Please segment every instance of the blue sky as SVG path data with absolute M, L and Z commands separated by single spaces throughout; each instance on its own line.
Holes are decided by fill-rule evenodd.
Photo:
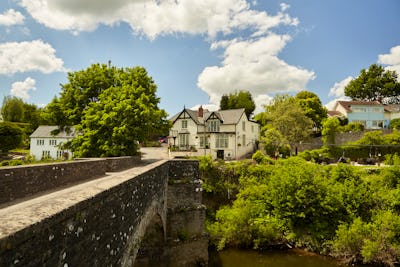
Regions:
M 211 109 L 217 109 L 221 95 L 240 90 L 251 91 L 259 112 L 277 92 L 293 94 L 301 90 L 307 90 L 317 93 L 324 105 L 343 98 L 343 88 L 353 78 L 357 76 L 362 68 L 367 68 L 374 63 L 382 64 L 389 69 L 400 71 L 400 0 L 288 0 L 284 1 L 204 0 L 1 0 L 0 5 L 0 97 L 14 95 L 22 98 L 27 102 L 42 106 L 50 102 L 60 91 L 60 84 L 67 83 L 67 72 L 84 69 L 95 63 L 106 63 L 110 60 L 116 67 L 144 66 L 159 88 L 157 95 L 161 98 L 160 106 L 172 116 L 185 106 L 190 108 L 201 104 Z

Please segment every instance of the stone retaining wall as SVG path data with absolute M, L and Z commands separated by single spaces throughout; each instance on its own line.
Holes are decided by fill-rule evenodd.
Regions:
M 137 165 L 140 161 L 140 157 L 117 157 L 113 158 L 83 159 L 74 161 L 46 164 L 28 165 L 12 167 L 4 167 L 0 168 L 0 204 L 31 196 L 38 193 L 69 185 L 103 176 L 108 172 L 120 171 Z

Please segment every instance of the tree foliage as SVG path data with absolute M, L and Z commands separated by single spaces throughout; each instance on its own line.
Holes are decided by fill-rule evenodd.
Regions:
M 322 104 L 318 96 L 314 93 L 307 91 L 301 91 L 295 96 L 304 112 L 305 115 L 313 121 L 314 125 L 317 129 L 321 129 L 323 120 L 327 118 L 327 110 Z
M 228 95 L 224 94 L 221 99 L 220 102 L 220 108 L 221 110 L 234 109 L 244 108 L 246 114 L 249 119 L 255 109 L 255 104 L 250 92 L 246 91 L 237 91 L 234 93 L 232 93 Z
M 362 69 L 358 77 L 350 81 L 350 83 L 344 88 L 345 95 L 355 100 L 370 101 L 378 101 L 384 103 L 400 103 L 400 84 L 397 79 L 399 75 L 394 71 L 385 70 L 382 66 L 376 64 L 372 64 L 368 69 L 369 70 Z
M 29 123 L 29 128 L 27 133 L 33 132 L 38 126 L 41 122 L 40 113 L 40 109 L 35 105 L 24 102 L 21 98 L 9 96 L 6 96 L 3 101 L 3 104 L 1 109 L 1 113 L 4 121 L 11 122 L 25 123 Z
M 226 246 L 261 248 L 284 243 L 332 255 L 350 263 L 360 262 L 394 266 L 400 259 L 400 192 L 398 178 L 400 171 L 400 166 L 382 168 L 371 174 L 370 171 L 345 164 L 339 164 L 335 166 L 322 166 L 295 158 L 278 160 L 272 165 L 269 160 L 263 161 L 263 155 L 257 155 L 258 164 L 243 165 L 240 172 L 239 191 L 231 205 L 220 207 L 211 223 L 207 224 L 212 242 L 220 249 Z M 219 179 L 225 179 L 222 174 Z
M 164 130 L 170 126 L 166 120 L 167 113 L 163 110 L 158 108 L 159 99 L 156 95 L 156 86 L 144 68 L 139 67 L 122 69 L 104 66 L 95 65 L 86 70 L 80 71 L 76 74 L 70 74 L 68 78 L 72 79 L 69 84 L 64 86 L 64 90 L 59 100 L 53 101 L 49 108 L 58 116 L 62 111 L 66 117 L 60 116 L 60 119 L 67 119 L 61 122 L 78 123 L 77 128 L 82 134 L 72 141 L 71 146 L 77 156 L 93 157 L 136 155 L 138 147 L 138 142 L 146 140 L 149 135 Z M 92 85 L 89 80 L 95 77 L 94 71 L 99 71 L 99 77 L 95 78 Z M 96 89 L 93 84 L 97 84 L 102 87 Z M 68 98 L 72 103 L 65 102 Z M 59 109 L 62 105 L 66 109 Z M 83 74 L 87 72 L 88 78 Z M 78 105 L 84 105 L 83 109 Z M 77 90 L 84 87 L 87 89 Z
M 340 122 L 338 118 L 336 117 L 330 117 L 323 122 L 322 126 L 322 130 L 321 135 L 322 133 L 322 139 L 325 145 L 330 144 L 335 144 L 335 139 L 336 135 L 339 131 L 340 127 Z
M 13 122 L 24 122 L 24 103 L 22 99 L 15 97 L 7 96 L 5 97 L 4 98 L 3 103 L 1 111 L 2 115 L 4 121 Z
M 1 152 L 8 152 L 8 151 L 18 147 L 21 144 L 23 135 L 23 131 L 17 126 L 12 123 L 8 122 L 2 122 L 4 123 L 0 123 L 0 148 Z
M 296 98 L 286 95 L 276 95 L 270 105 L 265 106 L 265 111 L 259 114 L 254 118 L 262 125 L 261 134 L 261 140 L 268 129 L 276 129 L 289 144 L 295 144 L 307 139 L 310 135 L 312 131 L 313 121 L 307 117 Z

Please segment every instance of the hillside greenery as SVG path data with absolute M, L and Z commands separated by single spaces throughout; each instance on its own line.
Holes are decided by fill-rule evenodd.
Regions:
M 344 164 L 332 165 L 321 165 L 306 161 L 298 156 L 287 159 L 272 160 L 258 151 L 253 157 L 253 161 L 234 163 L 213 162 L 206 158 L 200 159 L 200 166 L 204 180 L 205 198 L 209 199 L 218 196 L 218 200 L 208 213 L 207 227 L 213 244 L 219 249 L 234 247 L 259 249 L 273 246 L 298 247 L 339 258 L 348 263 L 360 262 L 394 266 L 400 259 L 400 166 L 364 168 Z M 228 188 L 237 195 L 228 195 Z

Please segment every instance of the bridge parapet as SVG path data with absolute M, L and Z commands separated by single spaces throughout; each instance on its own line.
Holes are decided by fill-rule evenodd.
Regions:
M 175 215 L 185 211 L 177 205 L 167 206 L 171 195 L 175 196 L 171 203 L 184 203 L 183 207 L 187 208 L 191 207 L 198 211 L 197 218 L 201 220 L 205 212 L 201 208 L 201 199 L 199 195 L 198 163 L 191 161 L 185 163 L 181 161 L 160 161 L 150 165 L 138 167 L 90 181 L 12 206 L 0 209 L 0 266 L 133 266 L 144 235 L 155 217 L 159 218 L 167 238 L 163 245 L 169 245 L 174 242 L 174 248 L 187 248 L 191 240 L 202 240 L 201 245 L 206 243 L 201 223 L 190 221 L 191 214 L 185 219 L 191 226 L 180 227 L 174 222 L 183 221 Z M 207 250 L 197 257 L 196 262 L 206 262 Z M 182 266 L 173 264 L 178 261 L 174 258 L 166 262 L 167 266 Z M 174 249 L 163 252 L 166 257 L 174 256 Z M 195 200 L 188 205 L 191 193 Z M 179 201 L 179 196 L 182 192 L 184 201 Z M 192 170 L 191 174 L 183 170 Z M 186 261 L 185 266 L 191 266 Z

